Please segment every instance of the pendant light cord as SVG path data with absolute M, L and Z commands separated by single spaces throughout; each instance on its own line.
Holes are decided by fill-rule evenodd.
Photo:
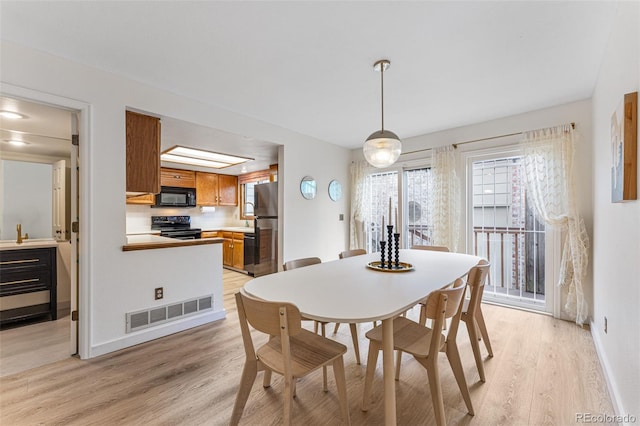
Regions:
M 381 63 L 380 67 L 381 79 L 381 131 L 384 132 L 384 81 L 383 77 L 384 71 L 384 64 Z

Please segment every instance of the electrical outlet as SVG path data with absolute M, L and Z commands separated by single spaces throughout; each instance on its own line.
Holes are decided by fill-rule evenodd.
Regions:
M 608 321 L 606 315 L 604 318 L 604 332 L 607 333 L 608 331 Z
M 163 287 L 158 287 L 160 288 L 155 288 L 154 292 L 155 294 L 155 300 L 158 300 L 163 299 Z

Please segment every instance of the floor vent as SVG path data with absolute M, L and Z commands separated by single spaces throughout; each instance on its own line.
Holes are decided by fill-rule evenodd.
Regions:
M 213 310 L 213 295 L 205 296 L 163 306 L 155 307 L 140 311 L 126 313 L 126 332 L 128 333 L 160 324 L 173 321 L 205 311 Z

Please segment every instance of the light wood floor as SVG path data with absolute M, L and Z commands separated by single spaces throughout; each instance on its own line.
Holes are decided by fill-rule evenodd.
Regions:
M 244 360 L 244 355 L 233 295 L 247 280 L 247 276 L 225 270 L 225 304 L 227 319 L 86 361 L 71 358 L 0 379 L 0 425 L 221 425 L 228 424 Z M 476 414 L 473 418 L 467 414 L 446 359 L 440 359 L 447 424 L 504 425 L 575 425 L 576 413 L 612 414 L 613 410 L 589 331 L 547 316 L 488 305 L 483 308 L 496 357 L 485 360 L 487 383 L 479 382 L 466 330 L 462 324 L 458 337 L 462 360 Z M 397 384 L 398 425 L 426 425 L 435 424 L 426 373 L 413 358 L 405 356 L 400 380 Z M 299 383 L 293 410 L 293 423 L 299 425 L 317 425 L 340 424 L 339 402 L 330 370 L 329 393 L 322 392 L 321 371 L 307 377 Z M 377 368 L 372 408 L 367 414 L 360 410 L 365 365 L 356 366 L 348 327 L 343 326 L 335 337 L 349 348 L 345 359 L 351 420 L 354 425 L 383 425 L 383 410 L 381 366 Z M 271 388 L 263 389 L 259 375 L 248 401 L 241 423 L 248 425 L 279 425 L 282 420 L 281 381 L 275 374 Z M 366 360 L 367 341 L 364 335 L 367 325 L 359 327 L 362 359 Z M 415 309 L 408 315 L 415 317 L 419 311 Z
M 70 354 L 70 322 L 69 309 L 58 311 L 58 319 L 54 321 L 46 321 L 0 330 L 0 377 L 2 377 L 24 371 L 50 363 L 68 358 Z

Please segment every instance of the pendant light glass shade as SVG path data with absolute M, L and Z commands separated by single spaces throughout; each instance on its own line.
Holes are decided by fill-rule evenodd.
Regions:
M 371 134 L 366 141 L 363 148 L 363 152 L 366 160 L 375 167 L 380 168 L 388 167 L 397 161 L 401 153 L 401 142 L 396 134 L 387 130 L 381 130 Z
M 384 71 L 390 67 L 390 61 L 386 60 L 379 60 L 374 65 L 374 70 L 381 72 L 381 130 L 372 133 L 367 139 L 363 147 L 363 153 L 367 161 L 373 166 L 379 168 L 385 168 L 395 163 L 398 159 L 401 153 L 402 146 L 399 137 L 393 132 L 384 129 Z

